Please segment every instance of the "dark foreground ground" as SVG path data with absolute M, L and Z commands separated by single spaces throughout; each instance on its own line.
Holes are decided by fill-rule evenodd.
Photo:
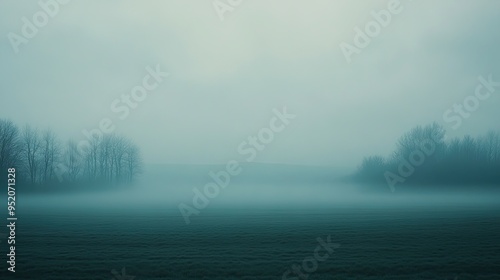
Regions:
M 317 269 L 309 275 L 309 279 L 500 279 L 500 207 L 465 206 L 422 208 L 403 207 L 354 209 L 334 208 L 292 210 L 288 209 L 230 210 L 218 209 L 205 212 L 188 226 L 176 212 L 145 205 L 142 211 L 124 206 L 107 209 L 101 206 L 90 207 L 85 210 L 76 207 L 62 208 L 52 205 L 31 208 L 27 205 L 18 215 L 17 234 L 16 279 L 58 280 L 85 279 L 127 280 L 168 279 L 282 279 L 283 273 L 306 258 L 314 255 L 318 237 L 325 239 L 331 234 L 331 241 L 342 245 L 327 259 L 318 263 Z M 1 242 L 2 254 L 1 260 L 2 266 L 1 279 L 11 279 L 12 273 L 6 271 L 6 244 L 4 235 Z

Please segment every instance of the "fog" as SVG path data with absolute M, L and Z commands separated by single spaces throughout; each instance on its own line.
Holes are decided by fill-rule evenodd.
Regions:
M 61 4 L 45 26 L 37 28 L 22 44 L 11 39 L 29 29 L 28 23 L 42 7 L 32 2 L 10 2 L 0 12 L 0 32 L 8 35 L 0 48 L 0 119 L 10 119 L 22 132 L 26 123 L 40 130 L 51 128 L 62 144 L 71 139 L 78 148 L 87 147 L 92 137 L 110 134 L 124 135 L 120 143 L 134 143 L 140 151 L 144 173 L 132 180 L 139 168 L 129 170 L 127 179 L 134 182 L 133 187 L 123 187 L 118 194 L 93 185 L 98 194 L 79 194 L 78 200 L 104 205 L 163 204 L 175 209 L 193 202 L 196 190 L 200 191 L 214 180 L 209 173 L 227 169 L 226 164 L 239 164 L 244 173 L 231 176 L 229 185 L 217 189 L 207 208 L 252 205 L 295 207 L 395 203 L 405 205 L 415 199 L 421 206 L 460 201 L 464 196 L 441 197 L 430 189 L 400 185 L 395 194 L 385 185 L 372 182 L 364 186 L 348 181 L 365 156 L 378 155 L 393 161 L 377 171 L 377 177 L 400 163 L 391 157 L 399 137 L 416 126 L 437 122 L 445 131 L 445 138 L 467 135 L 477 136 L 498 128 L 500 97 L 497 85 L 500 55 L 497 49 L 500 33 L 489 30 L 499 24 L 497 1 L 401 1 L 398 12 L 390 15 L 390 22 L 357 53 L 346 56 L 343 44 L 357 44 L 358 32 L 391 6 L 385 1 L 358 2 L 348 1 L 252 1 L 239 5 L 222 16 L 212 3 L 193 1 L 90 1 Z M 69 186 L 77 180 L 120 181 L 122 173 L 101 162 L 108 169 L 97 171 L 97 154 L 89 154 L 85 171 L 74 167 L 74 176 L 46 175 L 43 184 Z M 464 113 L 456 108 L 470 108 L 470 97 L 478 96 L 478 105 Z M 139 101 L 133 95 L 139 86 L 144 90 Z M 30 176 L 33 184 L 39 181 L 33 168 Z M 434 196 L 416 199 L 419 192 Z
M 123 186 L 121 190 L 112 189 L 90 190 L 78 189 L 73 192 L 28 194 L 20 201 L 22 208 L 45 210 L 83 211 L 111 213 L 117 211 L 134 212 L 140 215 L 148 213 L 159 215 L 170 215 L 181 221 L 183 220 L 180 204 L 188 205 L 200 211 L 200 214 L 191 216 L 192 224 L 223 209 L 226 216 L 237 210 L 251 211 L 296 211 L 323 210 L 325 214 L 335 212 L 340 209 L 355 211 L 362 209 L 392 209 L 396 211 L 403 209 L 413 209 L 423 211 L 435 209 L 460 210 L 497 207 L 499 191 L 494 189 L 479 191 L 472 188 L 445 188 L 438 186 L 423 189 L 419 186 L 401 186 L 393 194 L 387 184 L 373 185 L 368 186 L 340 180 L 341 176 L 337 177 L 331 175 L 328 169 L 299 166 L 253 165 L 243 166 L 244 172 L 238 176 L 232 177 L 228 185 L 219 189 L 215 194 L 212 189 L 207 191 L 203 186 L 215 182 L 208 172 L 222 170 L 223 166 L 213 165 L 155 165 L 149 167 L 142 178 L 133 185 Z M 196 208 L 195 203 L 205 204 L 204 208 Z M 308 170 L 297 176 L 298 169 Z M 289 175 L 290 181 L 285 178 L 284 173 Z M 303 178 L 298 182 L 293 176 Z
M 76 279 L 219 279 L 368 279 L 500 279 L 500 203 L 500 62 L 500 0 L 368 0 L 204 0 L 71 0 L 2 1 L 0 5 L 0 181 L 5 221 L 0 234 L 2 246 L 0 278 L 15 271 L 17 279 L 57 280 Z

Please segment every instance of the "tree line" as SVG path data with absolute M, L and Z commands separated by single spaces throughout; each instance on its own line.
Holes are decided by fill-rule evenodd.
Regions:
M 445 185 L 449 184 L 458 185 L 495 185 L 500 184 L 500 133 L 496 131 L 491 131 L 482 136 L 474 137 L 467 135 L 461 138 L 445 139 L 445 129 L 440 125 L 434 123 L 426 126 L 418 126 L 406 133 L 397 141 L 395 150 L 389 157 L 373 156 L 365 157 L 354 176 L 355 180 L 372 183 L 404 183 L 430 185 L 440 184 Z
M 5 175 L 8 168 L 16 168 L 17 180 L 32 186 L 39 186 L 59 184 L 94 183 L 103 183 L 107 184 L 131 182 L 141 172 L 142 164 L 139 148 L 127 138 L 113 134 L 108 134 L 101 137 L 95 137 L 89 141 L 90 145 L 84 149 L 79 149 L 75 141 L 71 140 L 62 142 L 51 129 L 40 130 L 29 125 L 25 126 L 21 129 L 10 120 L 0 119 L 0 174 Z

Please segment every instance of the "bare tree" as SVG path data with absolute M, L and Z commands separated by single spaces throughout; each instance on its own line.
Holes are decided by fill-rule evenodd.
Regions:
M 115 169 L 114 174 L 116 183 L 117 182 L 119 182 L 123 180 L 124 162 L 125 156 L 127 149 L 131 144 L 128 140 L 122 137 L 114 137 L 113 142 L 112 156 L 114 169 Z
M 500 137 L 498 133 L 493 131 L 491 131 L 485 136 L 479 139 L 480 143 L 480 144 L 484 154 L 485 158 L 488 162 L 495 162 L 498 157 L 499 147 L 500 141 Z
M 384 180 L 384 172 L 387 171 L 387 167 L 386 162 L 384 158 L 380 156 L 372 156 L 364 158 L 362 163 L 359 167 L 357 172 L 357 176 L 365 180 L 377 181 Z
M 129 181 L 138 174 L 141 166 L 138 150 L 131 141 L 126 138 L 112 134 L 91 140 L 88 148 L 83 156 L 84 162 L 84 175 L 91 181 L 97 180 L 102 182 L 115 183 Z
M 56 137 L 52 130 L 48 129 L 43 132 L 42 137 L 42 151 L 41 149 L 42 156 L 42 160 L 43 182 L 46 183 L 53 179 L 55 166 L 59 159 L 60 153 L 60 147 Z
M 418 126 L 406 133 L 398 140 L 396 152 L 394 154 L 394 159 L 399 160 L 402 158 L 408 158 L 411 153 L 417 150 L 420 150 L 423 145 L 432 141 L 435 147 L 434 155 L 440 155 L 445 149 L 446 145 L 444 142 L 445 129 L 442 126 L 436 123 L 433 123 L 424 127 Z
M 81 156 L 77 147 L 77 144 L 73 141 L 68 141 L 68 142 L 65 154 L 65 162 L 67 169 L 67 174 L 71 182 L 76 182 L 77 179 L 80 173 L 82 168 L 81 163 Z
M 142 172 L 142 163 L 140 155 L 140 152 L 138 147 L 132 144 L 127 147 L 126 152 L 124 159 L 127 169 L 127 181 L 131 182 L 136 176 Z
M 26 168 L 29 178 L 31 184 L 36 184 L 38 180 L 39 173 L 40 159 L 40 154 L 41 142 L 38 130 L 26 125 L 23 131 L 22 140 L 24 157 L 26 161 Z
M 10 120 L 6 120 L 0 119 L 0 167 L 1 169 L 0 173 L 5 171 L 8 168 L 15 167 L 22 164 L 21 154 L 21 146 L 18 127 Z
M 109 135 L 103 137 L 101 143 L 100 141 L 99 150 L 99 171 L 101 174 L 100 179 L 106 182 L 109 182 L 111 176 L 110 172 L 111 160 L 111 138 Z
M 88 148 L 84 150 L 82 157 L 84 161 L 84 174 L 86 178 L 90 181 L 94 181 L 98 178 L 99 164 L 99 158 L 100 146 L 102 138 L 98 137 L 93 137 L 95 138 L 90 139 Z
M 11 167 L 18 168 L 20 173 L 25 173 L 20 178 L 26 178 L 27 182 L 33 185 L 42 184 L 50 184 L 56 178 L 70 182 L 77 182 L 85 178 L 89 183 L 98 181 L 110 183 L 130 182 L 141 172 L 142 166 L 139 150 L 130 140 L 124 137 L 111 134 L 89 140 L 88 148 L 83 151 L 79 150 L 77 144 L 73 141 L 68 141 L 66 145 L 62 146 L 54 132 L 50 128 L 41 132 L 27 124 L 21 132 L 14 123 L 8 120 L 0 119 L 0 163 L 1 173 Z

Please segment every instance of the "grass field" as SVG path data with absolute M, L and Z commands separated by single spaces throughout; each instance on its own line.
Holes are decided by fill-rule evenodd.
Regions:
M 284 272 L 313 254 L 318 243 L 316 239 L 331 236 L 332 242 L 342 244 L 327 260 L 318 263 L 317 269 L 308 275 L 309 279 L 456 279 L 500 279 L 500 208 L 464 206 L 423 208 L 419 207 L 367 207 L 355 209 L 330 207 L 325 208 L 277 209 L 270 208 L 252 209 L 246 208 L 216 209 L 208 210 L 190 225 L 186 225 L 177 212 L 158 206 L 135 206 L 109 207 L 98 205 L 91 207 L 61 207 L 41 204 L 35 207 L 27 204 L 18 214 L 16 279 L 58 280 L 79 279 L 114 279 L 118 280 L 177 279 L 281 279 Z M 2 241 L 2 250 L 7 251 L 6 243 Z M 2 252 L 2 264 L 7 259 Z M 2 275 L 8 273 L 3 268 Z

